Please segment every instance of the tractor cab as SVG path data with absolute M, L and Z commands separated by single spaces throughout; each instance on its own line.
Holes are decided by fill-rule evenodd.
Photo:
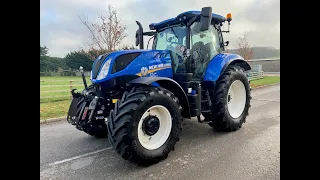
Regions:
M 207 66 L 211 59 L 218 54 L 224 51 L 225 44 L 223 40 L 222 32 L 230 32 L 228 31 L 222 31 L 221 28 L 224 22 L 227 21 L 229 26 L 231 19 L 231 13 L 227 14 L 227 18 L 216 14 L 212 13 L 211 7 L 206 7 L 199 11 L 188 11 L 180 14 L 176 17 L 157 23 L 149 24 L 150 32 L 143 32 L 142 28 L 139 22 L 137 22 L 139 26 L 136 35 L 136 45 L 140 45 L 140 49 L 143 49 L 143 35 L 148 35 L 154 38 L 152 49 L 157 50 L 170 50 L 171 52 L 173 72 L 174 74 L 179 73 L 193 73 L 193 79 L 201 79 L 204 75 Z

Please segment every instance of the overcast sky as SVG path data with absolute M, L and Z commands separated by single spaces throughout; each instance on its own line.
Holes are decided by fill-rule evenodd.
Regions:
M 40 45 L 49 47 L 49 56 L 64 57 L 68 52 L 79 49 L 79 45 L 82 45 L 88 38 L 89 33 L 84 25 L 82 25 L 78 17 L 84 17 L 88 16 L 89 20 L 94 21 L 98 13 L 106 12 L 108 3 L 115 7 L 124 24 L 128 25 L 127 32 L 128 36 L 125 40 L 125 44 L 134 44 L 134 40 L 135 32 L 138 27 L 135 22 L 136 19 L 141 22 L 145 31 L 149 30 L 149 23 L 158 22 L 176 16 L 182 12 L 192 10 L 201 10 L 202 7 L 211 6 L 214 13 L 225 16 L 228 12 L 232 13 L 232 20 L 230 28 L 231 34 L 225 34 L 225 40 L 230 40 L 230 47 L 234 47 L 237 37 L 247 32 L 249 44 L 257 46 L 267 46 L 280 48 L 280 0 L 116 0 L 40 0 Z

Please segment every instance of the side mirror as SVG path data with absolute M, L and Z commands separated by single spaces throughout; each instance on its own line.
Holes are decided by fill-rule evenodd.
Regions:
M 212 14 L 212 7 L 206 7 L 202 8 L 201 14 L 200 25 L 200 31 L 204 31 L 208 30 L 211 24 Z
M 135 45 L 138 46 L 139 44 L 139 28 L 136 32 L 135 37 Z
M 140 45 L 140 49 L 144 49 L 143 44 L 144 46 L 143 42 L 144 44 L 143 39 L 143 30 L 142 26 L 140 22 L 136 21 L 136 22 L 139 27 L 139 28 L 136 32 L 135 39 L 136 37 L 136 43 L 135 41 L 136 46 Z

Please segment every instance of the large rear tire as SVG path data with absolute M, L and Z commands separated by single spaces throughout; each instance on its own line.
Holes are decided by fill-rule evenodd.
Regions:
M 124 159 L 146 166 L 156 163 L 168 157 L 169 152 L 173 150 L 175 145 L 179 138 L 182 128 L 181 106 L 179 105 L 178 98 L 174 96 L 171 92 L 163 88 L 147 87 L 141 87 L 139 88 L 134 88 L 129 92 L 124 93 L 121 100 L 118 100 L 115 105 L 115 109 L 111 111 L 107 124 L 108 124 L 108 139 L 118 154 Z
M 246 120 L 250 106 L 251 95 L 250 94 L 250 87 L 249 82 L 243 68 L 239 66 L 230 65 L 225 71 L 219 78 L 214 92 L 213 104 L 212 111 L 213 117 L 213 121 L 209 125 L 213 127 L 217 131 L 234 131 L 242 127 L 242 125 Z

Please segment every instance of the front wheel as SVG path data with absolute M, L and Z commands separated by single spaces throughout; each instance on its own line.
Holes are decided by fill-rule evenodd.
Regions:
M 84 133 L 85 132 L 88 134 L 97 138 L 106 138 L 108 135 L 107 127 L 104 121 L 105 120 L 96 120 L 93 122 L 87 123 L 84 129 Z
M 168 156 L 169 152 L 173 150 L 176 143 L 179 139 L 182 127 L 181 122 L 182 124 L 181 108 L 177 98 L 169 91 L 163 88 L 147 87 L 141 87 L 139 88 L 134 88 L 129 92 L 124 92 L 122 99 L 117 101 L 114 110 L 110 112 L 108 123 L 108 139 L 117 152 L 123 159 L 138 163 L 142 165 L 148 165 L 156 163 Z
M 212 113 L 213 115 L 213 122 L 209 123 L 210 126 L 214 127 L 215 130 L 220 131 L 233 131 L 239 129 L 245 121 L 250 107 L 250 102 L 251 98 L 249 81 L 242 67 L 230 65 L 220 77 L 217 82 L 216 89 L 214 93 Z

